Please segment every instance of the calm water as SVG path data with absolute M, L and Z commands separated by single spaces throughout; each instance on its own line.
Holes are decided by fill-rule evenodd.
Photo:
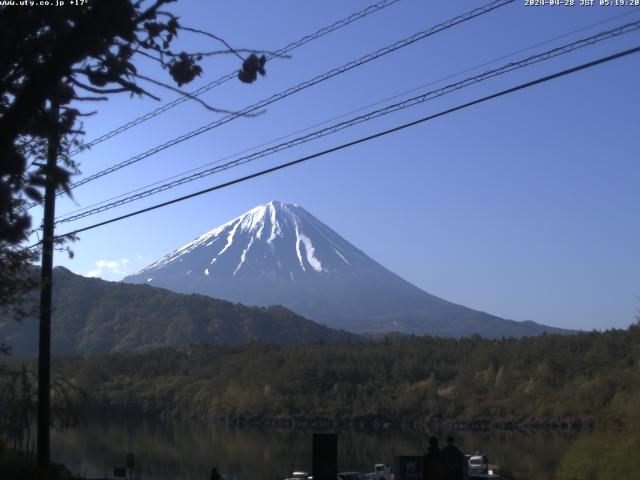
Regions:
M 136 471 L 141 473 L 144 480 L 208 480 L 212 465 L 222 473 L 243 473 L 248 480 L 273 480 L 296 469 L 311 469 L 311 432 L 280 430 L 232 429 L 220 425 L 187 421 L 159 421 L 131 422 L 119 421 L 115 422 L 93 422 L 76 430 L 52 434 L 52 458 L 64 463 L 76 474 L 91 478 L 112 476 L 114 466 L 124 466 L 126 453 L 135 453 Z M 533 433 L 505 432 L 483 433 L 456 433 L 457 444 L 466 452 L 480 450 L 486 454 L 491 462 L 505 467 L 521 480 L 539 480 L 550 479 L 559 461 L 575 439 L 577 435 L 558 432 L 537 432 Z M 339 470 L 356 470 L 370 472 L 375 463 L 391 463 L 395 455 L 423 454 L 426 449 L 430 432 L 385 431 L 381 432 L 339 432 Z M 439 436 L 442 442 L 447 434 L 441 432 Z

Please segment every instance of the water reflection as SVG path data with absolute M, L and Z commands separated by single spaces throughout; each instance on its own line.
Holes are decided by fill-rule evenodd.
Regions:
M 208 479 L 212 467 L 216 465 L 221 473 L 244 473 L 249 480 L 261 479 L 273 480 L 295 469 L 308 469 L 311 465 L 311 431 L 231 429 L 219 424 L 201 423 L 190 421 L 93 421 L 80 429 L 52 434 L 52 457 L 66 464 L 75 474 L 91 477 L 111 477 L 114 466 L 125 466 L 125 453 L 134 453 L 136 458 L 136 471 L 142 473 L 144 480 Z M 550 479 L 564 454 L 576 439 L 578 435 L 559 432 L 463 432 L 454 434 L 457 445 L 466 452 L 481 451 L 487 455 L 492 463 L 502 465 L 521 480 L 539 480 Z M 397 431 L 363 432 L 339 432 L 339 469 L 345 470 L 371 471 L 375 463 L 391 463 L 395 455 L 423 454 L 426 450 L 428 439 L 432 432 Z M 433 433 L 444 441 L 446 433 Z

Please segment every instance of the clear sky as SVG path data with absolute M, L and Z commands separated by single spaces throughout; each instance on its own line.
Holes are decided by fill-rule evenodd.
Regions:
M 640 306 L 640 163 L 638 143 L 640 136 L 640 54 L 635 55 L 487 103 L 252 181 L 82 234 L 72 260 L 59 253 L 55 262 L 81 274 L 117 280 L 256 205 L 273 199 L 299 204 L 380 263 L 422 289 L 445 299 L 507 318 L 534 321 L 567 328 L 600 329 L 629 326 Z M 491 67 L 640 18 L 640 8 L 609 6 L 530 7 L 518 2 L 446 31 L 269 106 L 261 117 L 239 119 L 74 191 L 76 201 L 60 200 L 56 212 L 63 214 L 255 146 L 597 22 L 602 24 L 496 63 Z M 293 52 L 292 58 L 270 61 L 267 76 L 248 86 L 234 80 L 202 96 L 210 104 L 227 109 L 239 109 L 342 64 L 483 4 L 479 1 L 402 1 Z M 182 0 L 171 6 L 186 25 L 214 32 L 238 48 L 275 50 L 374 2 L 365 0 L 301 2 L 297 0 L 221 2 Z M 451 107 L 526 80 L 640 44 L 640 33 L 636 32 L 494 79 L 427 103 L 129 205 L 57 228 L 61 233 L 181 195 Z M 77 157 L 84 175 L 89 175 L 220 117 L 190 101 Z M 99 114 L 86 120 L 87 141 L 158 106 L 157 102 L 122 96 L 97 106 Z M 222 55 L 204 61 L 204 75 L 189 87 L 194 89 L 240 66 L 237 58 Z M 180 40 L 185 49 L 217 50 L 214 40 L 183 33 Z M 177 94 L 149 86 L 167 102 Z M 154 74 L 156 68 L 141 61 L 140 69 Z M 447 84 L 441 81 L 418 92 Z

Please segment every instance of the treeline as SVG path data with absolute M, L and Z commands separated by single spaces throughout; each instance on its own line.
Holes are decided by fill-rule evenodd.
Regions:
M 92 355 L 113 351 L 134 351 L 171 346 L 186 346 L 196 342 L 223 345 L 239 345 L 254 341 L 266 341 L 283 345 L 305 343 L 322 340 L 329 343 L 359 342 L 360 336 L 310 321 L 281 306 L 261 307 L 250 307 L 201 295 L 187 295 L 145 285 L 135 285 L 79 276 L 60 266 L 54 270 L 54 287 L 52 349 L 53 355 Z M 36 308 L 30 317 L 18 322 L 0 315 L 0 343 L 10 344 L 14 355 L 37 356 L 39 322 Z M 33 291 L 33 301 L 39 292 Z
M 197 346 L 159 349 L 141 353 L 112 353 L 89 358 L 72 357 L 55 360 L 54 370 L 92 395 L 94 409 L 104 414 L 111 412 L 217 419 L 243 419 L 254 423 L 269 422 L 279 419 L 320 419 L 336 421 L 367 420 L 399 423 L 444 421 L 473 426 L 489 421 L 518 425 L 548 425 L 550 421 L 566 421 L 568 425 L 581 425 L 590 420 L 624 424 L 640 416 L 640 326 L 626 330 L 586 333 L 569 336 L 546 335 L 519 339 L 488 340 L 478 337 L 451 339 L 427 337 L 385 338 L 378 342 L 365 344 L 279 346 L 264 344 L 231 347 Z

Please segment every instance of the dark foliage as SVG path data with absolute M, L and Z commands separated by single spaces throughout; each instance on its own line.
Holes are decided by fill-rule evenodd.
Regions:
M 254 62 L 255 53 L 245 60 L 227 42 L 207 32 L 182 26 L 177 17 L 163 8 L 176 0 L 93 0 L 80 7 L 46 8 L 39 6 L 0 6 L 0 240 L 15 244 L 24 240 L 30 228 L 30 216 L 23 208 L 27 199 L 41 201 L 43 187 L 50 178 L 58 189 L 68 189 L 71 175 L 76 172 L 76 166 L 67 154 L 71 147 L 79 147 L 82 130 L 78 120 L 85 114 L 78 107 L 81 103 L 107 100 L 109 95 L 123 93 L 159 98 L 143 86 L 144 83 L 180 91 L 159 79 L 149 77 L 139 72 L 135 65 L 138 56 L 156 61 L 179 87 L 189 83 L 203 72 L 198 62 L 206 55 L 226 53 L 238 56 L 244 61 L 242 70 L 256 77 L 256 71 L 264 75 L 264 57 Z M 172 51 L 171 46 L 181 30 L 203 35 L 225 45 L 225 50 L 194 53 Z M 60 134 L 62 165 L 48 170 L 44 164 L 47 139 Z M 55 119 L 53 105 L 60 105 L 60 115 Z
M 247 83 L 253 83 L 257 78 L 258 73 L 262 76 L 266 75 L 265 67 L 266 59 L 265 55 L 261 55 L 259 58 L 256 54 L 252 54 L 243 62 L 242 69 L 238 72 L 238 77 L 242 82 Z
M 32 429 L 36 422 L 37 412 L 37 373 L 23 365 L 19 368 L 0 372 L 0 438 L 6 439 L 15 452 L 33 453 L 35 445 L 35 434 Z M 76 426 L 79 420 L 75 408 L 76 403 L 83 405 L 90 404 L 90 396 L 59 375 L 54 377 L 51 386 L 51 409 L 50 428 L 60 431 Z
M 63 268 L 55 268 L 54 273 L 53 332 L 52 343 L 53 354 L 77 354 L 88 355 L 111 351 L 129 351 L 169 346 L 183 346 L 196 343 L 223 344 L 243 344 L 252 341 L 267 341 L 284 344 L 324 341 L 330 343 L 360 340 L 356 335 L 332 329 L 305 319 L 282 307 L 259 308 L 245 306 L 200 295 L 185 295 L 154 287 L 111 282 L 78 276 Z M 12 344 L 15 355 L 35 355 L 37 351 L 37 322 L 35 318 L 18 323 L 0 317 L 0 336 Z
M 79 7 L 49 8 L 36 5 L 0 6 L 0 318 L 22 318 L 31 313 L 34 302 L 27 296 L 39 283 L 28 266 L 39 257 L 36 250 L 24 250 L 22 244 L 31 232 L 31 220 L 27 201 L 40 202 L 43 198 L 42 190 L 48 183 L 70 194 L 70 178 L 78 170 L 69 152 L 82 146 L 81 117 L 92 113 L 81 112 L 80 104 L 107 100 L 110 95 L 120 93 L 159 98 L 142 86 L 144 82 L 190 95 L 162 81 L 141 74 L 134 64 L 139 56 L 157 61 L 179 87 L 189 83 L 203 72 L 198 63 L 206 54 L 234 54 L 244 60 L 227 42 L 207 32 L 182 26 L 177 17 L 162 8 L 176 0 L 93 0 Z M 172 51 L 171 46 L 181 30 L 204 35 L 224 44 L 225 50 L 195 53 Z M 59 145 L 59 164 L 51 168 L 46 166 L 48 142 L 56 138 Z M 0 353 L 8 353 L 7 347 L 0 342 Z M 264 60 L 260 66 L 264 75 Z M 197 98 L 207 108 L 215 110 Z M 57 240 L 57 247 L 65 241 Z
M 628 330 L 586 333 L 569 336 L 546 335 L 519 339 L 489 340 L 476 337 L 458 340 L 431 337 L 397 338 L 377 343 L 350 345 L 312 345 L 283 347 L 261 344 L 238 347 L 193 347 L 157 350 L 135 354 L 108 354 L 82 360 L 77 358 L 59 360 L 55 368 L 94 393 L 103 412 L 121 410 L 139 413 L 217 418 L 222 417 L 268 418 L 287 417 L 325 417 L 334 419 L 378 416 L 389 420 L 424 421 L 436 418 L 461 421 L 484 419 L 533 423 L 554 420 L 596 419 L 596 424 L 638 424 L 640 400 L 640 328 L 633 327 Z

